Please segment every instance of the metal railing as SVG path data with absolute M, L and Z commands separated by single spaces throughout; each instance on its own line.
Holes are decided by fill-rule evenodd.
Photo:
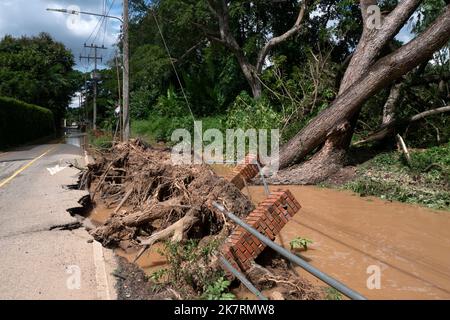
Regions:
M 213 202 L 214 207 L 215 207 L 222 212 L 231 220 L 249 232 L 257 238 L 266 245 L 279 253 L 292 262 L 296 264 L 302 268 L 330 286 L 334 288 L 346 296 L 354 300 L 366 300 L 368 299 L 357 292 L 351 289 L 339 281 L 335 279 L 314 267 L 296 255 L 293 254 L 284 248 L 272 241 L 268 238 L 246 223 L 232 213 L 227 211 L 224 207 L 216 202 Z
M 242 284 L 246 287 L 261 300 L 269 300 L 240 272 L 231 265 L 231 263 L 222 256 L 220 256 L 219 259 L 226 269 L 228 270 L 241 281 Z

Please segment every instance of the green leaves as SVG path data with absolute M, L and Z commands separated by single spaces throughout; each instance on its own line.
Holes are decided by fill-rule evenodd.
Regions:
M 209 285 L 207 287 L 203 295 L 204 299 L 209 300 L 233 300 L 236 298 L 234 294 L 230 293 L 227 292 L 231 282 L 227 280 L 222 277 L 216 280 L 216 281 Z
M 9 36 L 4 37 L 0 42 L 0 76 L 2 80 L 0 84 L 0 95 L 10 96 L 27 102 L 46 107 L 54 113 L 56 123 L 63 116 L 65 109 L 68 105 L 73 94 L 78 88 L 78 84 L 72 81 L 72 68 L 74 65 L 74 60 L 71 52 L 65 48 L 63 44 L 56 42 L 47 34 L 42 33 L 35 37 L 24 37 L 15 39 Z
M 241 94 L 237 96 L 235 101 L 229 110 L 227 116 L 227 124 L 228 128 L 239 128 L 244 130 L 251 129 L 275 129 L 279 127 L 281 118 L 278 113 L 273 110 L 265 98 L 255 99 L 251 97 L 245 92 L 241 92 Z
M 290 241 L 290 244 L 291 250 L 298 249 L 304 249 L 305 251 L 308 249 L 308 245 L 313 243 L 313 241 L 309 239 L 300 237 L 298 237 Z
M 0 97 L 0 148 L 17 145 L 23 143 L 49 135 L 54 134 L 54 121 L 52 112 L 50 110 L 35 105 L 31 105 L 15 99 Z

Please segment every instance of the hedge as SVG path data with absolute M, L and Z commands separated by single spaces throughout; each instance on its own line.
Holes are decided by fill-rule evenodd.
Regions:
M 29 104 L 12 98 L 0 97 L 0 148 L 8 147 L 21 144 L 43 137 L 48 136 L 54 133 L 55 129 L 53 113 L 49 110 L 38 106 Z

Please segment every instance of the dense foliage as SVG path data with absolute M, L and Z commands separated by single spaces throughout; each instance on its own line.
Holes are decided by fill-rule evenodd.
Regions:
M 29 104 L 12 98 L 0 97 L 0 148 L 17 145 L 23 143 L 42 137 L 53 134 L 55 130 L 53 114 L 50 110 L 34 105 Z
M 61 43 L 54 41 L 47 33 L 42 33 L 35 37 L 28 37 L 14 38 L 6 35 L 0 42 L 0 95 L 14 98 L 44 107 L 52 111 L 57 126 L 60 124 L 59 120 L 63 117 L 70 102 L 72 96 L 79 86 L 80 73 L 73 71 L 74 61 L 72 53 Z

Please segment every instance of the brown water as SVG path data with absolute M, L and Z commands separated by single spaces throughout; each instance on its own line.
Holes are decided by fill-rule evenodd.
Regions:
M 155 272 L 159 270 L 167 268 L 167 260 L 160 252 L 164 249 L 164 245 L 161 243 L 156 243 L 143 254 L 136 262 L 136 263 L 147 275 L 151 275 Z M 126 259 L 131 263 L 133 262 L 139 251 L 140 250 L 133 250 L 115 249 L 116 254 Z
M 283 229 L 277 241 L 288 249 L 290 240 L 300 236 L 315 241 L 307 251 L 301 253 L 314 266 L 336 278 L 371 299 L 450 299 L 450 213 L 435 211 L 412 205 L 385 201 L 375 198 L 363 198 L 347 192 L 310 186 L 287 186 L 302 205 L 302 209 Z M 366 284 L 368 277 L 367 268 L 372 265 L 378 265 L 381 270 L 381 288 L 369 290 Z M 253 201 L 257 203 L 265 198 L 263 186 L 250 186 L 249 191 Z M 298 271 L 319 284 L 315 278 L 298 268 Z M 272 191 L 280 187 L 271 187 Z
M 136 262 L 136 263 L 148 276 L 155 272 L 166 267 L 167 265 L 166 260 L 160 252 L 165 247 L 160 243 L 156 243 L 143 254 Z M 104 224 L 112 214 L 113 210 L 101 205 L 95 207 L 90 214 L 89 217 L 93 224 L 97 226 Z M 139 249 L 133 248 L 118 248 L 114 250 L 117 255 L 124 258 L 131 263 L 133 262 L 139 251 Z

